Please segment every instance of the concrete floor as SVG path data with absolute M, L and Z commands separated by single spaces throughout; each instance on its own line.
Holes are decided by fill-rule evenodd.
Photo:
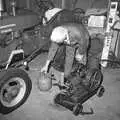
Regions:
M 37 80 L 39 77 L 39 71 L 41 67 L 45 62 L 46 55 L 40 55 L 34 60 L 30 63 L 31 69 L 29 72 L 29 74 L 32 80 L 33 86 L 31 93 L 28 99 L 25 103 L 24 105 L 23 105 L 13 112 L 7 115 L 1 115 L 0 113 L 0 120 L 120 120 L 120 70 L 108 70 L 104 71 L 104 83 L 103 83 L 106 90 L 103 97 L 99 98 L 96 96 L 93 97 L 85 103 L 84 104 L 84 110 L 86 111 L 90 111 L 91 106 L 92 107 L 94 111 L 94 114 L 90 115 L 81 115 L 77 116 L 77 117 L 72 114 L 72 112 L 64 108 L 60 107 L 53 106 L 51 100 L 52 102 L 52 97 L 55 93 L 54 90 L 55 88 L 48 92 L 44 93 L 40 92 L 38 88 L 37 87 Z

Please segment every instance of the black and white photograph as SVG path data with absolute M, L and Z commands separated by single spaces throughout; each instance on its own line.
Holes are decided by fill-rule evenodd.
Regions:
M 120 0 L 0 0 L 0 120 L 120 120 Z

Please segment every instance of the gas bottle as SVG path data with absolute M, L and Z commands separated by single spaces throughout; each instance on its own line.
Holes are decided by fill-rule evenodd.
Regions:
M 43 91 L 49 91 L 52 87 L 52 79 L 50 75 L 50 74 L 42 72 L 40 72 L 38 80 L 38 87 L 40 90 L 41 91 L 45 92 Z

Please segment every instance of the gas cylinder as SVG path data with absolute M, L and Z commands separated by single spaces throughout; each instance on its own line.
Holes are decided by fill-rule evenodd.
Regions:
M 42 72 L 40 72 L 38 82 L 38 87 L 40 90 L 41 91 L 45 92 L 43 91 L 49 91 L 52 87 L 52 79 L 50 75 L 50 74 Z

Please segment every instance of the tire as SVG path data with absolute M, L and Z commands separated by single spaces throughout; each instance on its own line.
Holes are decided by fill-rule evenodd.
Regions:
M 81 113 L 83 112 L 83 106 L 80 104 L 76 104 L 73 108 L 73 113 L 76 117 L 77 116 Z
M 7 114 L 13 111 L 25 103 L 25 102 L 29 96 L 32 88 L 32 84 L 31 80 L 28 75 L 24 70 L 20 69 L 9 69 L 8 71 L 7 69 L 4 75 L 0 80 L 0 113 L 5 114 Z
M 96 94 L 99 98 L 102 97 L 105 91 L 105 90 L 104 86 L 100 86 L 100 88 L 98 90 Z
M 87 74 L 86 79 L 87 77 L 87 79 L 90 83 L 89 88 L 91 89 L 89 90 L 95 91 L 93 90 L 98 90 L 101 85 L 103 81 L 103 75 L 101 71 L 102 70 L 96 69 L 92 69 L 88 71 Z

